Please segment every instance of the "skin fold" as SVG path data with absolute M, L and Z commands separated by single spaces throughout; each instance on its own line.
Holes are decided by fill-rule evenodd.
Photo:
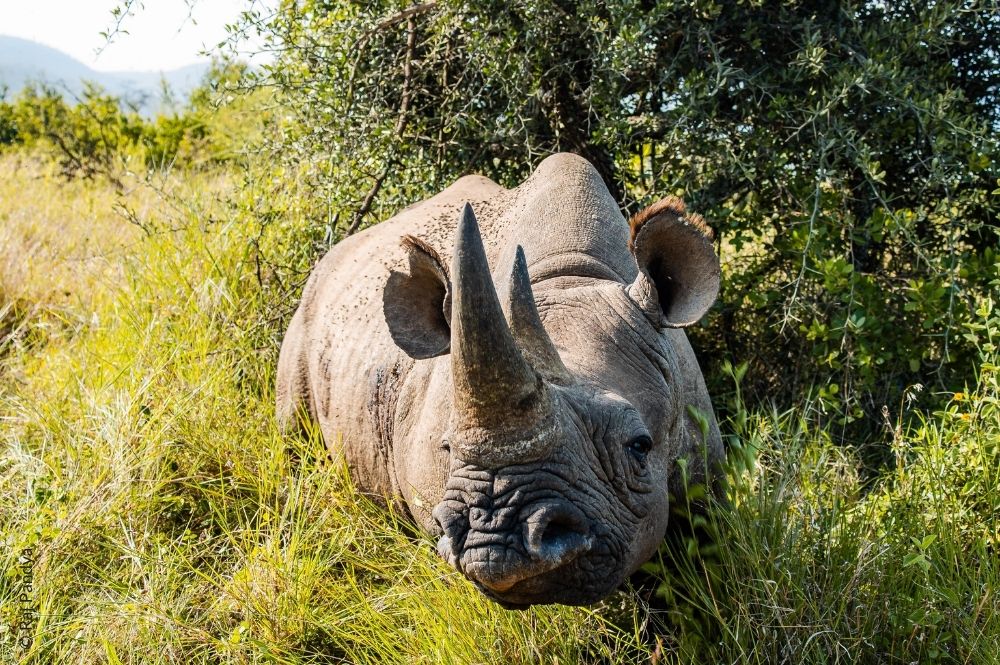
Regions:
M 697 321 L 711 305 L 718 290 L 719 264 L 703 222 L 675 199 L 664 199 L 627 222 L 594 168 L 581 157 L 561 153 L 545 159 L 522 185 L 508 191 L 482 176 L 465 176 L 441 193 L 337 244 L 315 267 L 285 337 L 278 365 L 277 416 L 288 427 L 300 413 L 317 421 L 332 453 L 345 458 L 358 489 L 395 502 L 438 540 L 438 552 L 486 594 L 510 608 L 542 603 L 588 604 L 608 594 L 652 555 L 666 532 L 670 501 L 684 500 L 681 466 L 687 466 L 687 484 L 707 482 L 707 474 L 722 458 L 722 444 L 702 375 L 682 328 Z M 705 434 L 690 416 L 691 406 L 708 418 Z

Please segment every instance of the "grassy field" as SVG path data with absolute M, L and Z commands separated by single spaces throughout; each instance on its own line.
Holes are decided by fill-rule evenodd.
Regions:
M 1000 321 L 985 288 L 977 336 L 982 353 L 979 385 L 955 396 L 944 412 L 916 415 L 915 426 L 902 427 L 905 402 L 886 412 L 896 464 L 873 479 L 862 478 L 854 454 L 813 427 L 809 403 L 784 413 L 743 409 L 737 390 L 723 397 L 734 416 L 722 425 L 732 450 L 729 505 L 695 521 L 700 537 L 676 531 L 637 589 L 629 588 L 594 608 L 543 607 L 509 613 L 484 598 L 434 554 L 431 541 L 353 491 L 343 468 L 327 459 L 318 436 L 281 437 L 273 421 L 273 372 L 283 326 L 297 295 L 294 268 L 305 269 L 296 245 L 310 230 L 294 218 L 262 228 L 251 205 L 233 203 L 242 182 L 225 174 L 164 177 L 154 186 L 128 178 L 124 193 L 99 180 L 64 182 L 41 157 L 0 156 L 0 623 L 0 663 L 241 663 L 245 662 L 458 663 L 690 662 L 821 663 L 997 662 L 1000 646 L 1000 385 L 997 373 Z

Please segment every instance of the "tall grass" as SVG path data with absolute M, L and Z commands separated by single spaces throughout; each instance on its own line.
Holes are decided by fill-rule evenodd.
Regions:
M 497 662 L 576 661 L 640 656 L 639 615 L 630 606 L 615 613 L 616 624 L 594 610 L 552 607 L 511 614 L 486 599 L 436 557 L 431 542 L 352 489 L 342 465 L 328 459 L 318 436 L 280 436 L 273 420 L 273 370 L 280 322 L 271 320 L 278 303 L 264 302 L 250 242 L 261 230 L 251 220 L 233 216 L 210 196 L 217 183 L 196 180 L 169 184 L 188 202 L 185 220 L 149 210 L 150 233 L 133 232 L 111 209 L 116 197 L 92 183 L 91 195 L 108 203 L 103 215 L 81 228 L 65 223 L 63 234 L 100 235 L 116 248 L 114 258 L 100 262 L 79 285 L 89 296 L 68 308 L 85 323 L 9 356 L 0 413 L 3 423 L 0 457 L 0 619 L 3 654 L 30 662 Z M 19 173 L 3 183 L 3 212 L 54 227 L 72 219 L 75 196 L 54 178 Z M 62 310 L 43 298 L 37 326 Z M 50 272 L 31 278 L 38 283 L 61 272 L 65 258 L 54 257 Z M 29 632 L 30 648 L 19 648 L 22 624 Z M 25 551 L 34 559 L 27 571 L 18 558 Z M 25 237 L 35 223 L 12 229 Z M 30 603 L 17 602 L 30 583 Z
M 729 504 L 691 521 L 709 537 L 682 536 L 646 569 L 658 580 L 654 599 L 626 590 L 596 608 L 542 607 L 511 613 L 487 600 L 433 554 L 433 544 L 392 512 L 355 492 L 342 465 L 328 458 L 316 433 L 280 436 L 273 421 L 273 370 L 285 313 L 297 297 L 293 284 L 268 278 L 257 253 L 296 256 L 297 220 L 263 227 L 255 218 L 254 193 L 238 194 L 224 174 L 166 178 L 157 189 L 137 185 L 122 198 L 99 182 L 63 184 L 41 163 L 16 168 L 7 156 L 0 161 L 0 311 L 20 311 L 17 325 L 0 331 L 0 574 L 0 660 L 47 663 L 423 662 L 427 663 L 642 662 L 990 662 L 1000 651 L 998 615 L 998 394 L 995 351 L 986 350 L 1000 325 L 984 304 L 980 337 L 984 352 L 981 386 L 955 398 L 948 410 L 895 433 L 896 468 L 865 482 L 852 455 L 809 426 L 805 410 L 781 414 L 741 412 L 727 425 L 732 451 Z M 228 192 L 249 202 L 230 206 L 219 195 Z
M 916 413 L 917 427 L 903 428 L 902 415 L 883 408 L 895 458 L 895 466 L 874 480 L 864 480 L 859 473 L 861 462 L 849 448 L 833 445 L 825 432 L 809 426 L 809 405 L 784 413 L 747 413 L 737 405 L 731 422 L 728 502 L 691 521 L 710 537 L 697 539 L 692 531 L 662 550 L 660 559 L 646 568 L 659 578 L 658 591 L 665 609 L 659 620 L 664 639 L 680 662 L 809 663 L 996 663 L 1000 657 L 1000 384 L 997 343 L 1000 339 L 1000 313 L 991 297 L 985 297 L 978 311 L 979 320 L 969 332 L 982 351 L 978 388 L 955 395 L 945 410 L 929 415 Z

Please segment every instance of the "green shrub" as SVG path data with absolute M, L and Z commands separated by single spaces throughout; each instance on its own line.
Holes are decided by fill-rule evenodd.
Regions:
M 0 146 L 10 146 L 17 142 L 18 138 L 18 129 L 12 106 L 4 102 L 0 96 Z
M 215 106 L 214 77 L 231 76 L 229 69 L 220 65 L 211 72 L 205 84 L 195 91 L 191 101 L 179 111 L 146 119 L 121 99 L 87 83 L 79 99 L 68 102 L 61 92 L 49 87 L 28 87 L 11 102 L 0 101 L 0 147 L 39 148 L 56 157 L 64 176 L 90 178 L 100 175 L 120 185 L 122 171 L 161 171 L 176 167 L 191 167 L 217 163 L 232 158 L 233 138 L 217 136 L 212 130 L 228 112 Z M 248 141 L 258 120 L 242 124 L 242 140 Z
M 915 424 L 906 428 L 899 414 L 883 413 L 893 437 L 894 469 L 867 483 L 858 475 L 859 461 L 849 450 L 832 444 L 829 433 L 810 427 L 801 407 L 791 412 L 748 414 L 735 403 L 730 428 L 729 500 L 691 521 L 710 538 L 697 538 L 694 531 L 678 534 L 678 543 L 663 548 L 660 561 L 646 566 L 660 581 L 660 637 L 683 661 L 698 660 L 761 663 L 843 662 L 860 663 L 993 663 L 1000 646 L 1000 460 L 1000 315 L 995 303 L 1000 287 L 990 296 L 981 298 L 968 334 L 980 354 L 978 387 L 952 395 L 944 408 L 932 415 L 916 412 Z
M 590 158 L 628 212 L 666 193 L 679 194 L 716 225 L 726 275 L 720 302 L 695 339 L 717 385 L 723 358 L 746 358 L 748 395 L 792 404 L 809 386 L 819 385 L 817 416 L 836 424 L 843 439 L 877 431 L 881 405 L 897 401 L 907 385 L 918 383 L 956 390 L 974 371 L 974 350 L 960 334 L 979 286 L 996 276 L 999 80 L 994 57 L 1000 46 L 1000 13 L 995 2 L 840 3 L 755 0 L 523 2 L 428 2 L 402 9 L 397 2 L 306 1 L 287 6 L 270 19 L 250 11 L 244 21 L 261 29 L 279 58 L 266 70 L 286 115 L 276 123 L 272 157 L 285 174 L 310 183 L 315 221 L 334 239 L 391 214 L 469 172 L 482 172 L 509 186 L 517 182 L 546 154 L 563 149 Z

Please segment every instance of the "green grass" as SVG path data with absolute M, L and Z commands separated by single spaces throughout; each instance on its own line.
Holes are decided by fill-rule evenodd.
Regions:
M 896 467 L 866 482 L 853 455 L 812 426 L 808 403 L 790 413 L 748 413 L 734 402 L 736 416 L 724 425 L 733 446 L 730 505 L 693 521 L 709 538 L 678 537 L 648 569 L 659 582 L 658 594 L 623 592 L 596 608 L 544 607 L 510 613 L 487 600 L 435 556 L 432 542 L 353 490 L 343 467 L 327 458 L 317 435 L 281 436 L 273 421 L 273 371 L 284 322 L 297 297 L 294 267 L 305 268 L 297 242 L 312 231 L 292 214 L 262 229 L 253 212 L 259 192 L 217 173 L 165 178 L 159 191 L 132 181 L 124 196 L 99 182 L 61 182 L 43 160 L 0 158 L 0 648 L 0 660 L 48 663 L 414 662 L 418 663 L 733 662 L 994 662 L 1000 652 L 998 421 L 997 359 L 987 335 L 1000 335 L 996 314 L 982 310 L 982 381 L 947 409 L 895 434 Z
M 800 409 L 785 413 L 762 413 L 747 418 L 731 436 L 731 505 L 698 520 L 710 539 L 680 538 L 652 568 L 667 609 L 668 638 L 680 662 L 713 661 L 761 663 L 933 663 L 996 663 L 1000 653 L 1000 387 L 993 360 L 983 364 L 982 387 L 970 395 L 962 394 L 944 411 L 928 417 L 917 414 L 919 425 L 906 432 L 899 426 L 892 447 L 896 457 L 895 468 L 866 483 L 859 474 L 860 461 L 849 449 L 831 444 L 823 432 L 810 428 Z

